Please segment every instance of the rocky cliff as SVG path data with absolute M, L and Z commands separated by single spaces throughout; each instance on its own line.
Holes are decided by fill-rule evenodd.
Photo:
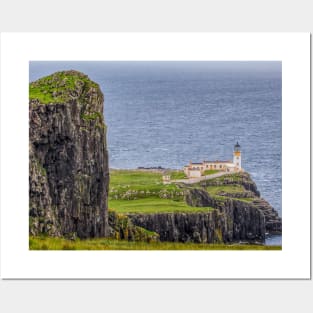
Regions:
M 281 233 L 281 219 L 275 210 L 270 206 L 268 202 L 261 198 L 256 186 L 248 173 L 237 173 L 239 174 L 226 175 L 217 179 L 208 180 L 194 185 L 179 185 L 184 192 L 186 203 L 192 207 L 206 207 L 210 208 L 207 212 L 183 213 L 178 212 L 174 213 L 136 214 L 127 214 L 133 224 L 158 233 L 161 241 L 215 243 L 250 242 L 264 242 L 266 233 Z
M 109 176 L 106 137 L 106 129 L 103 116 L 103 106 L 104 98 L 99 86 L 82 73 L 75 71 L 63 71 L 40 79 L 30 84 L 29 121 L 29 210 L 30 221 L 29 230 L 31 235 L 46 234 L 53 236 L 64 236 L 86 238 L 104 236 L 108 234 L 108 218 L 107 207 Z
M 119 240 L 138 241 L 151 242 L 155 242 L 159 241 L 159 236 L 156 232 L 150 231 L 142 227 L 135 225 L 127 215 L 114 212 L 115 211 L 109 211 L 109 230 L 110 228 L 109 235 L 110 237 Z
M 243 241 L 250 242 L 263 242 L 265 238 L 265 226 L 264 217 L 262 213 L 256 209 L 252 209 L 241 205 L 230 204 L 226 211 L 213 210 L 206 213 L 169 213 L 147 214 L 128 214 L 128 216 L 134 224 L 144 228 L 158 233 L 161 241 L 187 242 L 204 243 L 227 243 Z
M 265 232 L 273 234 L 282 232 L 282 221 L 277 212 L 266 200 L 260 197 L 260 194 L 255 183 L 247 172 L 243 172 L 235 175 L 227 175 L 217 179 L 202 181 L 200 185 L 201 189 L 207 191 L 201 195 L 197 191 L 197 196 L 192 198 L 192 197 L 186 198 L 188 204 L 196 206 L 202 206 L 206 203 L 208 203 L 212 206 L 217 208 L 222 211 L 227 207 L 234 205 L 237 207 L 245 206 L 250 208 L 259 210 L 264 215 L 265 221 Z M 221 191 L 218 193 L 218 197 L 210 195 L 210 187 L 217 187 L 223 185 L 226 191 L 228 187 L 235 186 L 240 186 L 244 189 L 239 192 L 233 192 Z

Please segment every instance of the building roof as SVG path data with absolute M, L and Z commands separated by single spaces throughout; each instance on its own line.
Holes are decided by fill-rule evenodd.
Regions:
M 205 161 L 202 163 L 231 163 L 233 162 L 229 160 L 225 161 L 220 160 L 217 160 L 213 161 Z

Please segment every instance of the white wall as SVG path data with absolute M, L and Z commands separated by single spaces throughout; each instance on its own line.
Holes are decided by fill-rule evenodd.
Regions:
M 199 170 L 189 170 L 189 177 L 201 177 L 201 171 Z
M 241 170 L 241 153 L 240 156 L 236 156 L 234 152 L 233 157 L 233 162 L 239 170 L 240 168 Z

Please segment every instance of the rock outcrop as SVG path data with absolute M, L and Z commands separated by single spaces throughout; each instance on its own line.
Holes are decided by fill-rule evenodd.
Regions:
M 238 172 L 240 173 L 236 173 L 222 176 L 214 179 L 210 179 L 202 181 L 201 180 L 200 186 L 205 188 L 206 187 L 211 186 L 232 185 L 236 185 L 238 184 L 244 187 L 246 193 L 247 192 L 248 192 L 256 197 L 260 197 L 260 192 L 259 192 L 255 183 L 247 172 Z
M 227 175 L 214 180 L 201 181 L 201 187 L 204 189 L 209 186 L 213 186 L 242 185 L 245 191 L 240 193 L 234 193 L 220 192 L 219 195 L 224 197 L 222 198 L 211 197 L 208 193 L 203 190 L 196 189 L 197 196 L 190 197 L 190 192 L 189 197 L 187 196 L 186 200 L 189 205 L 198 206 L 205 206 L 207 205 L 215 207 L 223 211 L 223 209 L 230 201 L 241 207 L 242 203 L 249 208 L 258 209 L 264 215 L 265 221 L 265 229 L 266 233 L 274 234 L 282 232 L 282 221 L 277 212 L 267 201 L 260 197 L 260 194 L 255 183 L 247 172 L 243 172 L 236 175 Z M 235 200 L 240 197 L 243 201 Z M 249 201 L 244 201 L 245 198 L 249 198 Z
M 46 234 L 52 236 L 62 236 L 86 238 L 104 236 L 108 235 L 108 216 L 107 207 L 109 176 L 106 137 L 106 129 L 103 116 L 103 106 L 104 98 L 99 86 L 82 73 L 75 71 L 63 71 L 40 79 L 30 84 L 29 123 L 29 212 L 30 220 L 29 231 L 31 235 Z

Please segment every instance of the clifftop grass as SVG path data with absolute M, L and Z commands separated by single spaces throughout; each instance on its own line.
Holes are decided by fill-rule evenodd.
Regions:
M 145 214 L 154 213 L 186 213 L 207 212 L 215 209 L 208 207 L 195 207 L 187 205 L 184 199 L 184 192 L 187 187 L 180 187 L 175 183 L 163 185 L 162 178 L 163 173 L 161 171 L 137 170 L 110 170 L 110 177 L 109 202 L 109 208 L 120 213 L 141 213 Z M 242 174 L 235 173 L 211 180 L 212 185 L 202 186 L 198 183 L 194 185 L 190 185 L 190 187 L 203 188 L 213 197 L 217 200 L 223 201 L 230 197 L 245 202 L 252 202 L 255 198 L 248 197 L 245 188 L 240 183 L 242 180 Z M 183 171 L 172 170 L 165 173 L 170 175 L 173 180 L 184 176 Z M 232 184 L 225 184 L 231 179 Z M 227 196 L 224 195 L 226 192 Z
M 77 71 L 72 70 L 70 71 L 65 71 L 57 72 L 51 75 L 41 78 L 34 82 L 30 83 L 29 88 L 29 100 L 38 99 L 41 104 L 47 104 L 64 102 L 74 98 L 77 98 L 87 90 L 91 88 L 99 88 L 99 85 L 94 82 L 90 80 L 88 76 L 82 73 Z
M 119 213 L 141 213 L 145 214 L 154 213 L 186 213 L 207 212 L 213 210 L 213 208 L 207 207 L 192 207 L 186 204 L 184 200 L 184 190 L 180 188 L 175 184 L 170 184 L 164 185 L 162 181 L 162 173 L 157 171 L 135 170 L 110 170 L 109 208 Z M 184 175 L 183 172 L 173 171 L 175 177 Z M 171 172 L 167 173 L 171 175 Z
M 109 205 L 110 209 L 120 213 L 154 214 L 159 213 L 201 213 L 211 211 L 215 209 L 209 207 L 193 207 L 188 205 L 182 201 L 176 201 L 169 199 L 162 199 L 154 197 L 150 197 L 150 198 L 134 200 L 110 200 Z
M 183 194 L 181 189 L 174 184 L 164 185 L 162 181 L 162 173 L 157 171 L 133 170 L 110 170 L 110 183 L 109 196 L 111 200 L 135 200 L 141 198 L 145 198 L 157 196 L 157 197 L 161 196 L 170 195 L 177 200 L 182 199 Z

